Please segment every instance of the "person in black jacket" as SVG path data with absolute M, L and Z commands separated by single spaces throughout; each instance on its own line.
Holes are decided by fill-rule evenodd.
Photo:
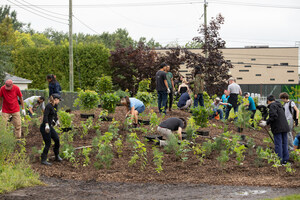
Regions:
M 275 101 L 275 97 L 273 95 L 269 95 L 267 98 L 267 102 L 269 110 L 269 119 L 266 121 L 261 121 L 260 125 L 263 126 L 269 125 L 271 126 L 271 130 L 274 136 L 274 139 L 275 151 L 281 159 L 281 164 L 286 164 L 289 158 L 288 146 L 287 139 L 287 133 L 289 132 L 289 128 L 287 120 L 285 116 L 285 112 L 281 103 L 277 101 Z
M 53 126 L 58 125 L 59 125 L 59 122 L 57 116 L 57 111 L 55 108 L 58 104 L 60 102 L 61 98 L 59 94 L 53 94 L 49 99 L 49 103 L 46 105 L 43 118 L 43 121 L 40 127 L 40 131 L 42 135 L 43 139 L 45 143 L 45 146 L 41 155 L 41 163 L 45 165 L 51 165 L 51 163 L 47 162 L 47 157 L 49 149 L 51 145 L 51 137 L 55 143 L 53 148 L 55 156 L 55 161 L 59 161 L 58 162 L 62 161 L 62 159 L 59 155 L 59 150 L 60 144 L 58 135 Z

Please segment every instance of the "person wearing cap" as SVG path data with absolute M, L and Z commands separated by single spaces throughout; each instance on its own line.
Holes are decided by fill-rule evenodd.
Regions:
M 271 130 L 274 136 L 275 153 L 277 153 L 281 160 L 281 164 L 286 164 L 289 158 L 288 143 L 288 138 L 287 133 L 290 131 L 289 126 L 286 118 L 284 109 L 281 103 L 277 101 L 275 101 L 275 97 L 273 95 L 269 95 L 267 98 L 267 102 L 269 110 L 269 117 L 267 121 L 261 121 L 259 125 L 265 127 L 263 126 L 269 125 L 271 126 Z
M 223 109 L 220 108 L 220 105 L 233 106 L 229 103 L 225 103 L 221 102 L 220 98 L 218 97 L 216 97 L 215 101 L 211 104 L 213 108 L 213 117 L 212 115 L 213 119 L 217 114 L 217 113 L 219 114 L 221 121 L 223 118 Z
M 27 112 L 30 117 L 31 117 L 35 114 L 34 113 L 38 107 L 40 107 L 43 113 L 45 108 L 45 102 L 44 104 L 45 98 L 41 96 L 33 96 L 31 97 L 30 97 L 24 100 L 25 105 L 26 109 Z
M 19 104 L 18 99 L 19 98 L 22 108 L 21 112 L 22 112 L 23 115 L 27 115 L 26 114 L 24 107 L 24 103 L 23 99 L 22 94 L 19 87 L 13 84 L 13 81 L 9 79 L 5 83 L 5 85 L 1 87 L 0 92 L 0 107 L 2 104 L 2 117 L 7 123 L 11 117 L 11 121 L 14 126 L 14 133 L 17 139 L 21 139 L 21 121 L 20 108 Z
M 235 79 L 232 77 L 230 77 L 228 81 L 229 83 L 229 85 L 227 91 L 225 91 L 227 97 L 228 96 L 229 96 L 228 101 L 231 105 L 232 106 L 227 106 L 225 115 L 225 119 L 227 120 L 229 116 L 230 111 L 233 107 L 235 113 L 238 112 L 238 95 L 242 95 L 242 91 L 239 85 L 235 83 Z
M 58 162 L 62 161 L 62 159 L 59 155 L 59 150 L 60 144 L 59 137 L 57 133 L 53 127 L 55 125 L 59 126 L 59 121 L 57 116 L 57 112 L 55 108 L 59 103 L 61 99 L 60 95 L 58 94 L 53 94 L 53 95 L 49 97 L 49 103 L 46 105 L 43 117 L 43 121 L 40 127 L 40 131 L 42 135 L 45 145 L 45 146 L 41 155 L 41 163 L 45 165 L 50 165 L 52 164 L 47 161 L 47 157 L 49 149 L 51 145 L 51 138 L 55 142 L 53 150 L 54 150 L 55 157 L 55 161 L 59 161 Z
M 251 117 L 252 120 L 254 120 L 254 117 L 256 112 L 256 108 L 255 103 L 253 99 L 249 94 L 248 92 L 245 92 L 244 95 L 245 100 L 249 100 L 247 101 L 249 102 L 245 101 L 245 106 L 248 106 L 248 110 L 252 112 Z M 253 126 L 254 126 L 253 122 L 252 125 Z

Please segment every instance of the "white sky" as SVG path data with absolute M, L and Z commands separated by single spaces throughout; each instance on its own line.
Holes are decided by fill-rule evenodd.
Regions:
M 73 15 L 94 30 L 89 29 L 80 23 L 77 19 L 73 18 L 73 32 L 77 33 L 80 32 L 92 34 L 106 32 L 113 32 L 118 28 L 125 28 L 129 31 L 130 36 L 137 40 L 141 37 L 152 38 L 164 45 L 176 40 L 181 44 L 191 41 L 193 37 L 198 35 L 197 30 L 200 24 L 203 23 L 203 0 L 122 0 L 112 0 L 108 1 L 100 0 L 73 0 Z M 300 41 L 300 28 L 299 24 L 300 16 L 300 0 L 287 0 L 283 1 L 275 0 L 207 0 L 208 4 L 208 20 L 220 13 L 225 17 L 225 23 L 221 29 L 221 36 L 227 43 L 226 47 L 242 47 L 252 45 L 267 45 L 274 47 L 285 46 L 294 47 L 296 41 Z M 49 27 L 59 31 L 68 32 L 68 0 L 0 0 L 0 5 L 10 4 L 16 12 L 19 20 L 26 23 L 31 23 L 33 30 L 42 31 Z M 126 4 L 135 3 L 144 4 L 144 6 L 125 6 L 121 7 L 113 6 L 99 6 L 105 4 L 121 4 Z M 26 10 L 13 4 L 19 5 L 23 4 L 28 5 L 28 3 L 36 5 L 45 10 L 40 10 L 36 7 L 22 7 L 28 9 Z M 66 23 L 65 25 L 46 19 L 30 12 L 34 12 L 46 17 Z M 169 5 L 155 5 L 150 6 L 146 3 L 158 4 L 156 3 L 169 3 Z M 49 11 L 66 15 L 67 16 L 58 15 L 47 12 Z M 253 4 L 256 6 L 243 6 L 246 4 Z M 174 5 L 174 2 L 187 3 Z M 65 18 L 63 20 L 53 17 Z M 237 3 L 244 5 L 233 5 Z M 79 7 L 75 5 L 86 5 Z M 261 5 L 273 6 L 267 7 Z M 282 8 L 284 6 L 289 8 Z

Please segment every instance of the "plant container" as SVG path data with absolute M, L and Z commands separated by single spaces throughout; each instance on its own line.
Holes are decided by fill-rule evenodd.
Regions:
M 111 117 L 106 116 L 102 116 L 100 117 L 102 121 L 112 121 L 113 118 Z
M 150 125 L 150 120 L 142 120 L 138 119 L 138 123 L 141 124 L 146 125 Z
M 209 131 L 207 131 L 197 130 L 196 133 L 197 135 L 208 136 L 209 136 Z
M 68 132 L 72 130 L 72 127 L 67 127 L 69 128 L 63 128 L 61 129 L 63 133 L 64 132 Z
M 100 104 L 99 103 L 98 108 L 102 108 L 102 105 Z
M 162 140 L 162 136 L 158 135 L 146 135 L 148 136 L 143 136 L 150 141 L 154 141 L 156 139 Z
M 243 132 L 243 128 L 238 127 L 237 130 L 240 134 L 241 133 Z
M 93 114 L 80 114 L 81 119 L 82 118 L 84 118 L 88 119 L 90 117 L 95 118 L 95 115 Z

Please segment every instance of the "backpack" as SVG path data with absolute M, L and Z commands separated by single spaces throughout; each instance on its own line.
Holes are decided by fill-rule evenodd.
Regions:
M 295 109 L 294 111 L 291 105 L 292 101 L 289 101 L 289 110 L 293 117 L 293 120 L 296 121 L 296 114 Z

